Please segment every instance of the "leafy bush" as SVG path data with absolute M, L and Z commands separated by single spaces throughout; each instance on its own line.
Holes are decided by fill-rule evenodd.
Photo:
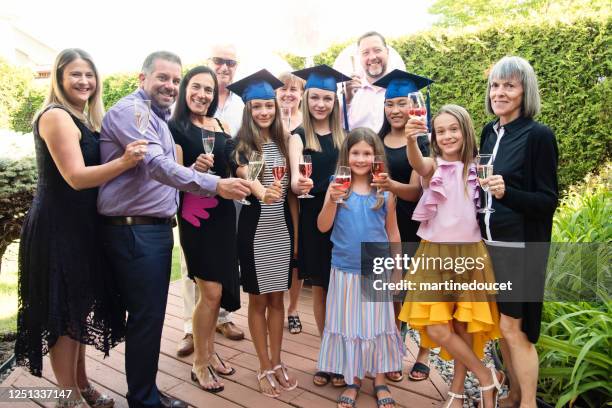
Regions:
M 107 110 L 123 97 L 135 91 L 139 86 L 137 74 L 115 74 L 105 78 L 103 82 L 103 96 L 105 109 Z
M 552 128 L 558 140 L 560 153 L 559 174 L 560 188 L 564 189 L 580 180 L 610 156 L 612 144 L 612 104 L 612 85 L 610 79 L 612 72 L 612 49 L 609 45 L 612 20 L 590 20 L 584 19 L 567 23 L 523 22 L 516 24 L 501 22 L 492 27 L 452 34 L 452 31 L 438 29 L 388 41 L 403 57 L 409 71 L 433 78 L 435 82 L 431 89 L 433 111 L 447 103 L 455 103 L 464 106 L 471 114 L 478 132 L 491 118 L 484 113 L 484 96 L 486 89 L 486 71 L 499 59 L 505 55 L 519 55 L 531 62 L 538 76 L 543 105 L 541 113 L 536 119 Z M 315 58 L 315 62 L 331 65 L 343 47 L 335 45 Z M 295 64 L 295 56 L 287 59 Z
M 30 70 L 13 66 L 3 59 L 0 58 L 0 128 L 8 128 L 11 116 L 15 110 L 19 107 L 21 101 L 24 95 L 27 91 L 34 76 Z
M 30 156 L 27 156 L 17 160 L 0 157 L 0 259 L 11 242 L 19 238 L 24 218 L 31 204 L 35 192 L 37 176 L 36 165 L 34 158 Z
M 35 114 L 43 104 L 46 95 L 43 89 L 33 88 L 26 91 L 22 97 L 21 102 L 17 108 L 12 112 L 10 120 L 11 128 L 17 132 L 26 133 L 32 132 L 32 121 Z

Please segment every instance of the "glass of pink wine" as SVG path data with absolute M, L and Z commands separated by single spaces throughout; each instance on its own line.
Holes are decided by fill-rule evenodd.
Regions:
M 334 182 L 340 184 L 342 190 L 346 192 L 350 188 L 351 182 L 351 171 L 350 167 L 346 166 L 339 166 L 337 171 L 334 177 Z M 335 203 L 345 203 L 341 196 Z
M 373 181 L 377 182 L 380 178 L 380 174 L 385 172 L 385 165 L 384 156 L 382 155 L 375 155 L 374 161 L 372 163 L 372 169 Z M 381 193 L 381 189 L 377 187 L 377 191 L 376 193 L 377 197 L 380 197 Z
M 279 157 L 274 160 L 273 169 L 272 167 L 273 176 L 275 180 L 280 182 L 283 178 L 286 172 L 286 162 L 285 158 L 281 157 Z
M 427 125 L 427 109 L 424 97 L 420 91 L 408 93 L 407 97 L 408 101 L 408 114 L 411 119 L 413 118 L 419 120 Z M 427 136 L 426 132 L 418 135 L 419 136 Z
M 299 163 L 299 169 L 301 176 L 309 179 L 312 173 L 312 165 L 311 156 L 309 155 L 303 155 L 300 162 Z M 315 197 L 309 194 L 309 193 L 305 193 L 297 197 L 300 198 L 312 198 Z

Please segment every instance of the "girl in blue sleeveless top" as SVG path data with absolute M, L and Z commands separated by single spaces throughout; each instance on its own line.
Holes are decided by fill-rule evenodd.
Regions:
M 355 401 L 363 378 L 369 373 L 375 377 L 373 384 L 379 408 L 393 408 L 395 403 L 385 382 L 385 373 L 401 370 L 405 348 L 395 322 L 393 302 L 372 302 L 362 298 L 361 267 L 361 242 L 400 242 L 395 209 L 395 196 L 388 192 L 378 195 L 372 187 L 372 163 L 375 155 L 384 155 L 384 147 L 375 133 L 369 129 L 357 128 L 351 132 L 343 142 L 338 158 L 338 166 L 348 166 L 351 170 L 351 180 L 349 190 L 343 190 L 342 184 L 331 182 L 317 223 L 319 231 L 326 232 L 333 228 L 331 238 L 333 244 L 330 279 L 327 297 L 325 325 L 318 363 L 318 370 L 344 375 L 347 386 L 338 399 L 338 407 L 351 408 L 355 406 Z M 335 203 L 341 198 L 345 199 L 345 204 Z

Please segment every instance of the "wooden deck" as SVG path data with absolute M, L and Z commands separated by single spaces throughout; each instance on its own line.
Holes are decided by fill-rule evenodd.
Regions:
M 177 342 L 183 337 L 182 302 L 179 281 L 171 284 L 162 339 L 157 384 L 161 390 L 184 400 L 195 407 L 217 408 L 228 407 L 261 407 L 270 408 L 295 407 L 335 407 L 337 397 L 341 390 L 331 386 L 317 387 L 312 382 L 319 350 L 319 341 L 312 311 L 312 299 L 310 289 L 305 287 L 300 298 L 299 310 L 304 332 L 295 336 L 285 330 L 282 358 L 299 381 L 299 387 L 291 392 L 283 392 L 279 399 L 272 399 L 259 394 L 256 376 L 258 362 L 247 326 L 246 305 L 247 297 L 243 294 L 242 302 L 244 307 L 234 314 L 234 322 L 245 331 L 246 339 L 241 341 L 229 340 L 220 335 L 216 334 L 216 350 L 236 368 L 236 374 L 224 379 L 225 391 L 215 395 L 205 392 L 193 385 L 190 379 L 190 369 L 193 357 L 180 358 L 175 355 Z M 87 370 L 91 380 L 99 389 L 115 398 L 117 407 L 127 407 L 125 396 L 127 389 L 124 367 L 124 344 L 112 350 L 109 358 L 103 359 L 101 353 L 92 348 L 87 349 Z M 430 380 L 413 383 L 406 378 L 400 383 L 390 383 L 392 394 L 401 407 L 434 407 L 439 405 L 448 388 L 436 371 L 432 369 Z M 4 387 L 53 387 L 55 380 L 47 357 L 42 378 L 33 377 L 19 367 L 0 385 Z M 358 407 L 376 407 L 375 400 L 372 395 L 373 385 L 371 379 L 365 379 L 358 401 Z M 0 408 L 20 407 L 54 407 L 52 402 L 29 401 L 24 403 L 0 402 Z M 405 369 L 411 366 L 416 356 L 417 347 L 408 340 L 409 354 L 405 361 Z

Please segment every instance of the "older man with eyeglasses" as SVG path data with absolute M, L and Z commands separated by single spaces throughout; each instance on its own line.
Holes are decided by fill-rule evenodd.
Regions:
M 227 89 L 232 82 L 238 65 L 238 61 L 236 49 L 233 45 L 226 44 L 212 46 L 209 65 L 216 74 L 218 83 L 218 105 L 214 116 L 229 125 L 229 129 L 225 129 L 225 133 L 235 136 L 241 126 L 244 104 L 241 98 Z M 192 324 L 193 311 L 197 300 L 194 282 L 187 275 L 187 269 L 182 252 L 181 259 L 182 290 L 184 305 L 184 336 L 177 346 L 177 356 L 186 356 L 194 352 Z M 242 340 L 245 333 L 232 322 L 231 313 L 221 308 L 219 313 L 216 330 L 227 338 L 233 340 Z

